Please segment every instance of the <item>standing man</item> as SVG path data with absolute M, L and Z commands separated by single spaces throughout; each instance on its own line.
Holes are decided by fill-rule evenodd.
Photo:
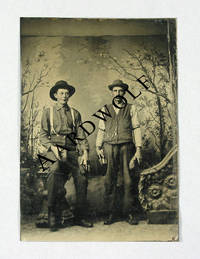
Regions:
M 133 170 L 135 163 L 140 164 L 141 158 L 141 133 L 136 110 L 134 106 L 135 105 L 124 103 L 126 90 L 128 90 L 128 85 L 124 83 L 120 80 L 116 80 L 110 85 L 108 87 L 113 98 L 113 104 L 107 105 L 111 117 L 107 117 L 106 120 L 99 120 L 99 130 L 97 135 L 96 146 L 97 155 L 101 158 L 106 158 L 107 162 L 107 171 L 105 177 L 105 206 L 108 210 L 108 216 L 104 223 L 106 225 L 112 224 L 115 220 L 115 203 L 117 192 L 117 185 L 118 177 L 122 177 L 124 189 L 123 204 L 123 215 L 127 220 L 129 224 L 134 225 L 138 224 L 138 220 L 135 209 L 132 191 L 132 183 L 133 185 L 132 177 L 134 173 Z
M 86 210 L 87 180 L 85 173 L 84 175 L 85 170 L 80 170 L 82 165 L 87 171 L 88 163 L 89 145 L 83 130 L 79 125 L 81 125 L 81 116 L 79 112 L 73 108 L 69 107 L 68 104 L 69 99 L 75 92 L 75 88 L 66 82 L 61 80 L 56 83 L 50 90 L 50 97 L 55 101 L 55 105 L 53 107 L 45 109 L 42 116 L 41 123 L 40 142 L 46 150 L 46 153 L 42 155 L 56 162 L 51 165 L 50 174 L 47 181 L 48 199 L 48 216 L 49 226 L 51 231 L 56 231 L 61 219 L 61 214 L 62 206 L 67 204 L 65 197 L 66 191 L 64 187 L 66 182 L 69 178 L 71 174 L 74 180 L 76 195 L 75 224 L 85 227 L 92 227 L 92 224 L 85 219 L 87 208 Z M 76 146 L 70 138 L 70 134 L 74 135 L 75 132 L 77 138 L 83 139 L 79 144 L 81 153 L 81 157 L 79 157 Z

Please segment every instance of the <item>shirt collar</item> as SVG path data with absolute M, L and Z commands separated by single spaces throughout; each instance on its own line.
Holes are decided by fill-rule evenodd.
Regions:
M 57 111 L 63 108 L 67 111 L 69 110 L 69 106 L 66 104 L 62 105 L 58 103 L 56 103 L 55 106 Z
M 124 108 L 124 107 L 126 107 L 121 104 L 120 104 L 115 105 L 117 106 L 113 105 L 114 110 L 120 110 Z M 119 106 L 121 108 L 116 107 Z

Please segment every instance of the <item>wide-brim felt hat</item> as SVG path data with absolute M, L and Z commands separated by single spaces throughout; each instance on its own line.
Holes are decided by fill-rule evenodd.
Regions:
M 127 90 L 129 86 L 126 84 L 121 80 L 117 80 L 113 81 L 114 82 L 110 85 L 108 85 L 109 90 L 111 90 L 116 86 L 120 86 L 121 87 L 126 91 Z
M 59 89 L 67 89 L 69 91 L 69 95 L 72 96 L 75 92 L 75 88 L 67 83 L 66 81 L 61 80 L 57 82 L 56 83 L 50 90 L 50 95 L 51 99 L 55 100 L 55 101 L 57 100 L 54 95 L 57 91 Z

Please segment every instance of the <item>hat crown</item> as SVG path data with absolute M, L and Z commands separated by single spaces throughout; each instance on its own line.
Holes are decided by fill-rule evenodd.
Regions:
M 116 85 L 119 84 L 119 85 L 124 84 L 123 81 L 118 79 L 119 80 L 114 80 L 112 84 Z
M 62 80 L 58 81 L 57 81 L 55 85 L 56 86 L 68 86 L 68 83 L 66 81 Z
M 113 83 L 107 87 L 112 91 L 114 87 L 120 86 L 121 87 L 126 91 L 128 89 L 128 85 L 123 82 L 123 81 L 118 79 L 118 80 L 113 81 Z

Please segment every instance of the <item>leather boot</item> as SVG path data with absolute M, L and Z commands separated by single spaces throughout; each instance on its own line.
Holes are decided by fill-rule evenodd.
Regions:
M 131 225 L 138 225 L 138 218 L 135 216 L 131 214 L 129 214 L 127 220 L 127 222 Z
M 113 214 L 110 214 L 106 219 L 104 222 L 104 225 L 112 225 L 110 224 L 114 223 L 114 218 Z
M 84 227 L 89 228 L 93 227 L 93 223 L 89 221 L 88 221 L 85 219 L 76 219 L 75 217 L 74 224 L 76 225 Z
M 56 216 L 54 210 L 52 208 L 48 208 L 48 222 L 50 230 L 51 231 L 53 232 L 58 230 L 57 226 L 56 225 Z

